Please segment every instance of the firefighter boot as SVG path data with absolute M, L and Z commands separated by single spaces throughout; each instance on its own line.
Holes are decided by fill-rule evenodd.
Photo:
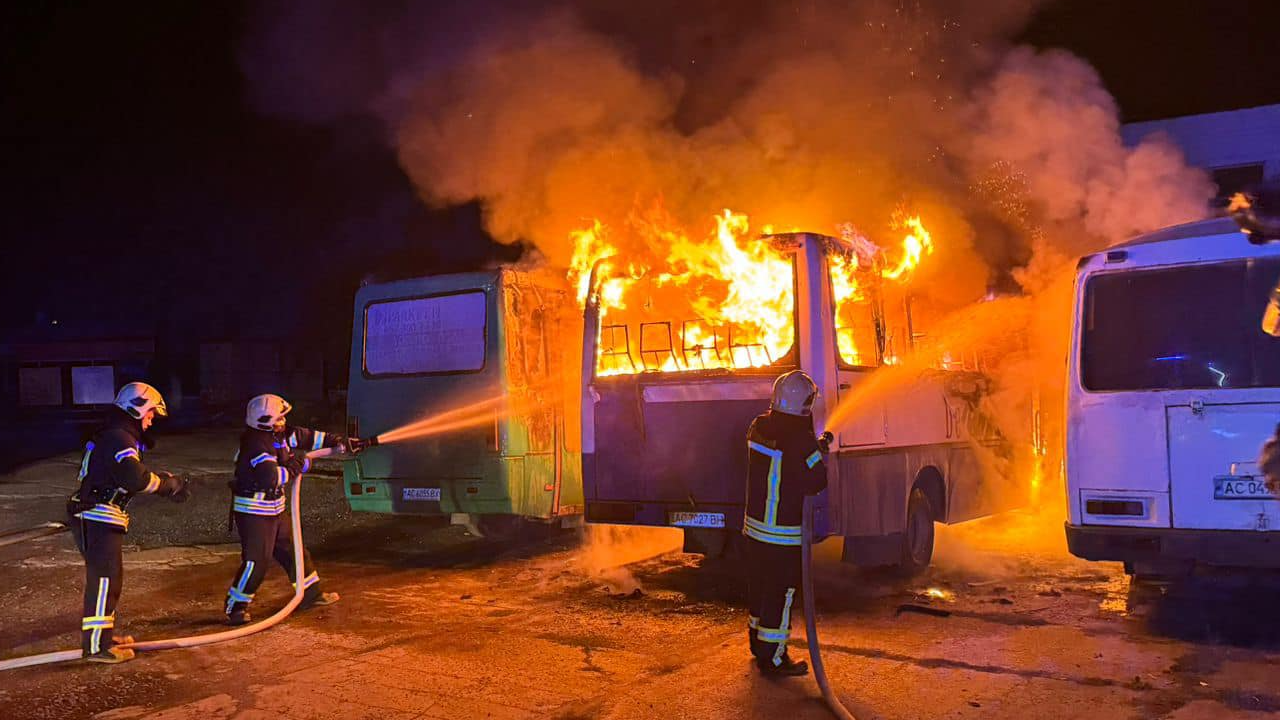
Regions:
M 806 661 L 795 661 L 790 658 L 789 655 L 784 653 L 781 658 L 778 664 L 767 661 L 757 661 L 760 669 L 765 675 L 789 676 L 802 676 L 808 674 L 808 666 Z
M 247 608 L 236 609 L 227 614 L 227 624 L 231 626 L 241 626 L 251 622 L 251 616 Z
M 135 656 L 135 652 L 131 649 L 112 646 L 104 649 L 95 654 L 85 654 L 84 659 L 89 662 L 109 664 L 116 664 L 132 660 Z

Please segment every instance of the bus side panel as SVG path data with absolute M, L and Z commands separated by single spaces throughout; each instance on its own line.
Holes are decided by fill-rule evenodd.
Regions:
M 1031 501 L 1031 462 L 1017 463 L 1007 456 L 1011 449 L 1005 444 L 973 444 L 950 449 L 947 467 L 944 473 L 947 491 L 945 514 L 941 519 L 949 524 L 980 518 L 1028 505 Z
M 833 482 L 829 497 L 833 533 L 851 537 L 878 536 L 904 532 L 908 496 L 915 483 L 930 478 L 941 479 L 942 507 L 934 508 L 939 520 L 951 523 L 989 515 L 1007 502 L 1007 489 L 1002 486 L 992 486 L 983 462 L 972 446 L 957 444 L 940 445 L 843 452 L 837 455 L 838 475 Z
M 584 510 L 584 481 L 585 471 L 583 465 L 585 457 L 581 450 L 571 450 L 566 447 L 560 448 L 561 460 L 560 490 L 558 500 L 559 505 L 555 512 L 560 515 L 571 515 L 582 514 Z
M 862 536 L 876 536 L 902 532 L 905 528 L 905 513 L 907 493 L 911 480 L 904 481 L 910 459 L 905 451 L 889 450 L 871 453 L 842 452 L 837 455 L 838 475 L 829 492 L 830 515 L 833 533 L 849 537 Z
M 359 512 L 384 513 L 388 514 L 394 512 L 391 495 L 387 484 L 383 482 L 365 481 L 361 475 L 358 463 L 354 459 L 343 463 L 343 480 L 345 493 L 352 511 Z
M 555 457 L 553 453 L 526 454 L 524 461 L 524 479 L 520 484 L 523 489 L 521 497 L 517 505 L 519 514 L 526 516 L 547 519 L 552 516 L 555 485 Z M 513 500 L 516 492 L 513 488 Z
M 642 389 L 635 380 L 623 380 L 596 386 L 599 399 L 595 407 L 595 453 L 583 456 L 589 520 L 593 503 L 667 504 L 671 509 L 690 509 L 707 505 L 729 505 L 740 509 L 744 501 L 746 464 L 745 434 L 752 420 L 768 408 L 767 398 L 645 402 Z M 666 524 L 666 518 L 651 514 L 635 521 L 643 524 Z M 739 523 L 738 513 L 728 511 L 725 519 L 730 526 Z

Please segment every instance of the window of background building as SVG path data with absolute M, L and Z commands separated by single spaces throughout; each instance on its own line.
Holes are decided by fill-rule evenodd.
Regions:
M 1249 186 L 1261 182 L 1264 178 L 1264 165 L 1261 163 L 1211 169 L 1212 178 L 1217 187 L 1217 195 L 1214 200 L 1215 207 L 1225 207 L 1233 194 L 1243 190 Z

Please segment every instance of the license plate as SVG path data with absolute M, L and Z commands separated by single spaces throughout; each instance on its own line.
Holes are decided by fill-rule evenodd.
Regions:
M 1229 476 L 1214 476 L 1214 498 L 1221 500 L 1273 500 L 1280 499 L 1275 492 L 1270 489 L 1263 478 L 1251 476 Z
M 697 512 L 687 512 L 681 511 L 669 513 L 669 521 L 671 525 L 681 527 L 706 528 L 725 528 L 725 513 Z
M 441 488 L 430 488 L 404 487 L 402 495 L 404 501 L 439 501 L 441 498 Z

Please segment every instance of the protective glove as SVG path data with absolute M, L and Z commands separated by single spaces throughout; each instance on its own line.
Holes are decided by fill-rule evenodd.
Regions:
M 364 439 L 352 437 L 346 440 L 346 446 L 348 451 L 353 455 L 357 454 L 364 450 L 377 444 L 376 438 Z
M 184 503 L 190 499 L 192 493 L 190 487 L 190 480 L 184 477 L 182 478 L 172 478 L 177 484 L 177 488 L 168 495 L 168 499 L 176 503 Z
M 285 461 L 284 466 L 288 469 L 291 478 L 304 474 L 309 471 L 311 465 L 311 461 L 304 453 L 298 452 L 291 455 L 289 459 Z
M 820 451 L 824 454 L 829 454 L 831 444 L 834 440 L 834 435 L 829 431 L 824 431 L 817 439 Z

